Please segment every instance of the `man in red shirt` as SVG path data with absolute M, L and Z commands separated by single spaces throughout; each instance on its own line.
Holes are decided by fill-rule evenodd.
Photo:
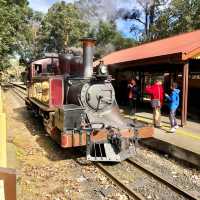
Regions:
M 164 96 L 164 90 L 162 84 L 163 83 L 159 80 L 156 80 L 154 84 L 152 85 L 147 85 L 145 89 L 145 91 L 146 93 L 151 95 L 151 103 L 153 110 L 153 122 L 155 127 L 161 127 L 161 108 L 163 104 Z

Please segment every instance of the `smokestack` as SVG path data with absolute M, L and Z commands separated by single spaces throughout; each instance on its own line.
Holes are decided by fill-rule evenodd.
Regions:
M 93 71 L 93 55 L 94 47 L 96 40 L 92 38 L 85 38 L 81 39 L 81 40 L 83 44 L 83 59 L 84 75 L 83 73 L 84 78 L 88 78 L 92 77 Z

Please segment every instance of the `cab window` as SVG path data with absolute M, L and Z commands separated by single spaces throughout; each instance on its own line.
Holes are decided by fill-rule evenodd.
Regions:
M 35 74 L 35 76 L 40 75 L 38 74 L 42 73 L 42 65 L 38 64 L 35 64 L 34 68 Z

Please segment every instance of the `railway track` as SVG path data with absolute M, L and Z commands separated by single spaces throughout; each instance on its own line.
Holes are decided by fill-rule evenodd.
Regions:
M 152 169 L 151 168 L 150 166 L 146 166 L 142 163 L 134 160 L 132 159 L 128 159 L 124 162 L 140 171 L 151 178 L 152 178 L 158 182 L 158 184 L 161 184 L 168 188 L 175 193 L 180 196 L 180 199 L 185 199 L 196 200 L 200 199 L 200 197 L 196 195 L 191 192 L 186 190 L 172 182 L 170 180 L 163 177 Z M 126 181 L 121 178 L 114 173 L 113 173 L 115 165 L 111 168 L 104 164 L 100 163 L 96 163 L 95 165 L 99 168 L 114 182 L 132 199 L 142 200 L 149 199 L 155 199 L 146 196 L 140 192 L 138 192 L 138 189 L 136 189 L 127 184 Z M 122 170 L 121 169 L 121 173 L 125 173 L 123 172 L 126 171 L 126 169 Z M 170 197 L 167 199 L 171 199 Z M 176 198 L 177 197 L 173 198 L 176 199 Z
M 128 162 L 134 166 L 148 174 L 156 179 L 167 186 L 168 187 L 170 188 L 177 193 L 178 193 L 186 198 L 194 200 L 196 199 L 200 199 L 200 197 L 197 196 L 193 194 L 189 191 L 187 191 L 181 187 L 177 185 L 176 185 L 171 181 L 170 180 L 163 177 L 159 174 L 149 167 L 144 166 L 144 164 L 140 162 L 136 161 L 132 159 L 127 159 L 127 163 Z
M 177 185 L 168 179 L 167 179 L 163 177 L 152 169 L 150 166 L 147 166 L 140 162 L 136 161 L 132 159 L 127 159 L 127 160 L 123 162 L 141 171 L 148 176 L 154 179 L 161 184 L 165 186 L 179 195 L 183 197 L 183 199 L 187 199 L 196 200 L 200 199 L 200 197 L 196 195 L 191 192 L 184 189 L 180 186 Z M 116 176 L 113 172 L 114 167 L 115 169 L 115 165 L 114 165 L 110 168 L 109 169 L 107 165 L 100 163 L 95 163 L 96 166 L 110 179 L 122 190 L 132 199 L 143 200 L 148 199 L 147 197 L 142 194 L 142 193 L 125 183 L 124 182 L 121 178 Z M 25 90 L 26 90 L 24 86 L 20 86 L 15 84 L 9 83 L 13 86 L 13 90 L 20 98 L 25 99 L 25 94 L 26 96 Z M 122 170 L 120 173 L 124 173 Z
M 25 100 L 26 94 L 27 96 L 26 90 L 26 86 L 17 84 L 15 83 L 9 82 L 9 84 L 14 92 L 23 100 Z
M 118 178 L 112 174 L 113 173 L 109 171 L 103 164 L 99 163 L 95 163 L 95 165 L 103 171 L 108 177 L 109 178 L 116 184 L 130 197 L 134 199 L 141 200 L 145 200 L 146 198 L 144 197 L 139 193 L 131 188 L 125 184 Z

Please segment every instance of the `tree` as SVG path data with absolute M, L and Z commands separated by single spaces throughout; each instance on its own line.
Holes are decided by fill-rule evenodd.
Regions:
M 32 60 L 37 58 L 38 56 L 38 48 L 37 39 L 39 30 L 41 23 L 42 20 L 44 16 L 41 12 L 35 11 L 34 11 L 31 9 L 29 9 L 29 13 L 27 13 L 27 22 L 24 28 L 24 31 L 20 38 L 20 48 L 18 49 L 18 53 L 20 56 L 20 63 L 24 65 L 24 64 L 26 65 Z
M 160 12 L 160 9 L 170 0 L 137 0 L 137 2 L 138 6 L 135 8 L 131 10 L 121 9 L 119 11 L 119 15 L 125 20 L 131 20 L 133 23 L 130 28 L 130 32 L 136 32 L 137 35 L 140 35 L 139 39 L 143 41 L 152 40 L 154 37 L 152 30 L 155 20 Z
M 175 35 L 181 33 L 191 31 L 200 28 L 200 1 L 198 0 L 172 0 L 168 6 L 161 12 L 159 16 L 155 21 L 153 28 L 153 31 L 156 39 L 166 37 L 171 35 Z
M 130 38 L 124 38 L 120 32 L 116 32 L 115 37 L 113 39 L 113 43 L 115 47 L 115 50 L 119 50 L 135 46 L 137 43 L 136 41 Z
M 22 51 L 24 45 L 29 37 L 28 32 L 29 34 L 29 27 L 28 27 L 31 10 L 32 9 L 28 8 L 28 4 L 27 0 L 0 0 L 0 69 L 2 70 L 10 65 L 9 61 L 11 57 L 16 56 L 14 57 L 19 56 Z
M 95 58 L 99 58 L 113 51 L 129 47 L 134 45 L 135 41 L 131 39 L 124 38 L 122 34 L 117 30 L 117 26 L 116 25 L 118 18 L 118 11 L 119 9 L 116 0 L 80 0 L 76 2 L 75 1 L 75 6 L 79 9 L 82 14 L 83 12 L 83 19 L 87 21 L 90 25 L 90 27 L 89 36 L 94 37 L 97 39 L 96 45 Z
M 76 46 L 80 46 L 79 39 L 87 35 L 89 24 L 88 24 L 82 20 L 82 15 L 76 7 L 72 4 L 67 4 L 64 2 L 59 2 L 54 4 L 53 5 L 48 11 L 48 12 L 42 21 L 38 36 L 38 43 L 40 50 L 41 53 L 55 51 L 59 53 L 65 51 L 67 47 Z
M 100 21 L 97 27 L 93 28 L 90 34 L 90 36 L 94 37 L 97 39 L 96 44 L 96 48 L 95 57 L 98 58 L 99 58 L 111 52 L 125 48 L 131 47 L 135 45 L 135 41 L 129 38 L 124 38 L 121 33 L 117 31 L 116 26 L 114 23 L 112 23 Z

